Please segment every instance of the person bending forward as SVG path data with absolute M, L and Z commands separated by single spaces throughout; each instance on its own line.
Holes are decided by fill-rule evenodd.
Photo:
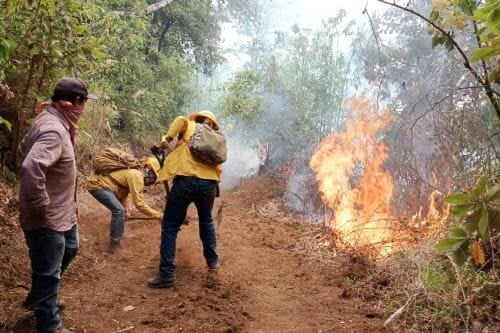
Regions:
M 162 214 L 151 207 L 145 202 L 143 192 L 144 186 L 154 185 L 156 179 L 156 175 L 159 170 L 159 163 L 153 158 L 149 158 L 143 161 L 143 170 L 133 169 L 125 169 L 114 171 L 106 175 L 93 174 L 87 179 L 86 187 L 92 196 L 111 211 L 110 238 L 109 253 L 115 253 L 121 249 L 121 240 L 123 239 L 126 216 L 126 200 L 130 192 L 134 204 L 138 210 L 147 216 L 160 219 Z

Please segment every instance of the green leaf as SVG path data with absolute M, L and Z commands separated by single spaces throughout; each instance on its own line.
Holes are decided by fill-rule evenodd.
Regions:
M 489 240 L 489 226 L 488 211 L 484 206 L 483 208 L 479 219 L 478 228 L 478 232 L 481 237 L 485 240 Z
M 476 206 L 473 204 L 466 204 L 468 205 L 463 205 L 453 206 L 451 209 L 451 211 L 453 215 L 458 217 L 467 215 L 471 209 L 472 208 Z
M 47 6 L 47 10 L 48 14 L 50 17 L 54 17 L 55 13 L 55 0 L 46 0 L 45 3 Z
M 499 74 L 498 70 L 496 68 L 492 70 L 488 77 L 488 81 L 492 82 L 496 81 L 496 79 Z
M 79 25 L 73 30 L 75 30 L 75 34 L 77 35 L 81 35 L 86 33 L 90 30 L 89 29 L 87 25 Z
M 470 254 L 470 241 L 466 241 L 458 248 L 452 253 L 452 257 L 454 261 L 457 265 L 462 266 L 467 260 Z
M 472 15 L 474 11 L 477 7 L 477 5 L 475 1 L 467 0 L 458 0 L 457 6 L 466 14 L 468 15 Z
M 454 251 L 462 245 L 462 244 L 468 240 L 459 238 L 460 239 L 452 238 L 444 238 L 439 241 L 435 246 L 437 250 L 442 251 Z
M 445 43 L 444 41 L 444 45 L 448 51 L 452 51 L 454 49 L 454 45 L 452 40 L 450 38 L 446 38 Z
M 492 57 L 500 54 L 500 49 L 496 48 L 477 48 L 473 50 L 472 51 L 472 55 L 471 60 L 472 62 L 476 62 L 480 60 L 484 60 L 487 61 Z
M 58 49 L 54 48 L 51 49 L 54 55 L 60 58 L 64 57 L 63 53 Z
M 460 205 L 468 203 L 473 198 L 469 195 L 464 193 L 455 193 L 448 196 L 444 199 L 444 201 L 451 204 L 455 204 Z
M 436 46 L 443 45 L 446 41 L 447 37 L 446 37 L 441 34 L 440 34 L 432 37 L 432 48 L 435 48 Z
M 487 28 L 485 27 L 483 27 L 479 29 L 477 33 L 477 35 L 481 35 L 485 33 L 487 30 Z
M 13 1 L 7 1 L 7 14 L 8 16 L 12 16 L 16 13 L 17 9 L 17 2 Z
M 485 21 L 493 10 L 498 7 L 498 3 L 496 3 L 496 0 L 494 1 L 487 1 L 487 4 L 474 12 L 474 17 L 476 20 Z
M 472 192 L 472 196 L 475 198 L 479 197 L 481 195 L 485 192 L 488 179 L 487 176 L 482 176 L 478 181 L 476 185 L 476 186 Z
M 493 39 L 497 36 L 493 33 L 492 33 L 487 29 L 485 27 L 485 33 L 481 34 L 480 36 L 480 40 L 483 44 L 487 44 Z
M 465 222 L 463 226 L 466 231 L 469 235 L 472 235 L 477 229 L 481 210 L 479 209 L 475 209 L 472 213 L 472 214 L 467 217 Z
M 500 35 L 500 7 L 498 7 L 491 11 L 486 20 L 486 25 L 489 30 L 498 35 Z
M 0 42 L 0 63 L 8 59 L 12 46 L 12 44 L 6 39 L 5 39 Z
M 485 11 L 485 9 L 483 8 L 476 11 L 475 11 L 474 15 L 474 19 L 477 21 L 482 21 L 486 20 L 487 17 L 489 12 Z
M 431 21 L 434 22 L 438 21 L 440 19 L 440 15 L 439 11 L 435 10 L 433 11 L 431 11 L 430 16 L 429 15 Z
M 8 121 L 2 117 L 0 115 L 0 125 L 4 125 L 8 130 L 10 132 L 12 128 L 12 124 Z
M 464 239 L 468 238 L 468 236 L 466 232 L 463 228 L 458 227 L 454 227 L 451 231 L 451 235 L 453 238 L 460 239 Z
M 468 235 L 466 231 L 462 228 L 458 227 L 454 227 L 451 231 L 449 236 L 441 240 L 436 244 L 436 248 L 441 251 L 454 251 L 464 243 L 462 242 L 468 241 Z
M 500 183 L 498 184 L 497 184 L 491 188 L 486 192 L 485 197 L 487 202 L 491 202 L 496 200 L 500 198 Z

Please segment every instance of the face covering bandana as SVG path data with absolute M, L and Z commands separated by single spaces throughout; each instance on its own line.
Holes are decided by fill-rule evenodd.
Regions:
M 58 101 L 51 104 L 69 123 L 69 130 L 71 138 L 73 145 L 75 145 L 76 137 L 76 132 L 78 128 L 77 124 L 78 124 L 79 119 L 83 113 L 84 109 L 84 105 L 74 105 L 67 101 Z

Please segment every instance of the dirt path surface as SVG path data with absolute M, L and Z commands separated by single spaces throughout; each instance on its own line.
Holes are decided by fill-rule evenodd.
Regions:
M 180 231 L 177 248 L 177 285 L 175 289 L 148 289 L 145 281 L 158 271 L 160 226 L 158 221 L 132 221 L 127 224 L 123 253 L 113 255 L 106 253 L 108 239 L 109 213 L 90 197 L 84 197 L 80 223 L 81 249 L 79 257 L 63 279 L 62 294 L 66 307 L 62 314 L 65 324 L 77 332 L 369 332 L 381 330 L 381 318 L 369 318 L 355 300 L 341 297 L 342 291 L 335 283 L 340 272 L 311 264 L 293 248 L 301 234 L 299 224 L 272 217 L 270 181 L 250 181 L 237 191 L 224 193 L 216 205 L 225 202 L 223 221 L 219 229 L 220 270 L 217 284 L 210 288 L 205 285 L 206 269 L 202 254 L 195 211 L 189 210 L 191 224 Z M 158 208 L 164 204 L 161 191 L 147 196 Z

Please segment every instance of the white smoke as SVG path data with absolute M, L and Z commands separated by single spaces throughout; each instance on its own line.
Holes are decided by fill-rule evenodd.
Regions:
M 221 186 L 221 190 L 230 190 L 239 185 L 242 179 L 255 175 L 258 172 L 260 164 L 259 156 L 256 148 L 239 137 L 227 137 L 228 151 L 228 156 L 227 160 L 223 165 L 223 170 Z
M 316 183 L 315 177 L 311 169 L 305 165 L 300 165 L 288 179 L 285 192 L 283 198 L 286 207 L 292 210 L 297 215 L 302 216 L 303 219 L 313 223 L 324 223 L 332 218 L 332 211 L 324 205 L 320 199 L 320 195 Z

